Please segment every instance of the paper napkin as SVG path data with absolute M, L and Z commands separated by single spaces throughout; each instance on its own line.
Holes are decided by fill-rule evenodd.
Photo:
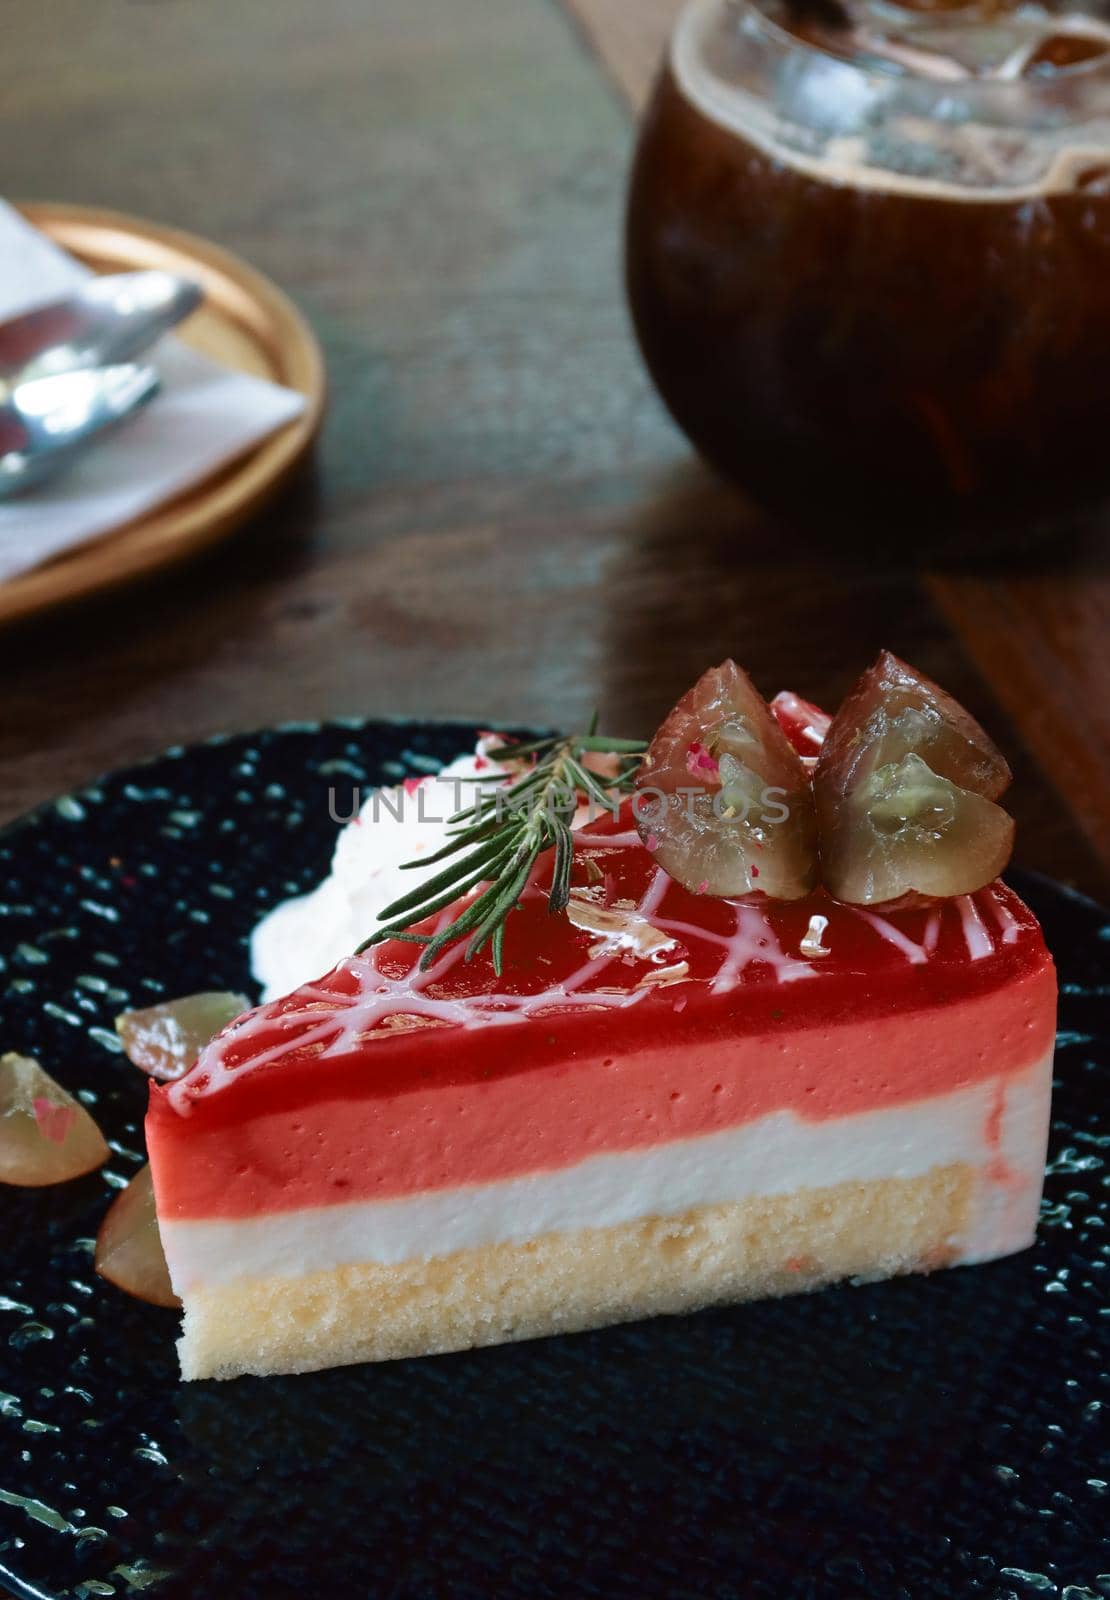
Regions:
M 0 582 L 35 567 L 66 550 L 103 535 L 166 502 L 286 424 L 305 408 L 304 396 L 278 385 L 233 371 L 191 351 L 175 338 L 167 337 L 140 359 L 154 363 L 161 377 L 161 391 L 147 407 L 95 444 L 69 471 L 15 499 L 0 502 Z M 62 296 L 90 273 L 0 200 L 0 322 Z

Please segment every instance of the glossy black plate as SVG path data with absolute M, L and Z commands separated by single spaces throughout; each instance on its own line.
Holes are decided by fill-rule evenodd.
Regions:
M 473 743 L 474 729 L 457 725 L 372 723 L 288 728 L 179 751 L 50 806 L 0 836 L 1 1047 L 34 1053 L 93 1106 L 116 1151 L 108 1171 L 47 1192 L 0 1190 L 0 1586 L 23 1598 L 149 1593 L 203 1600 L 266 1600 L 322 1596 L 714 1600 L 1048 1596 L 1079 1600 L 1110 1596 L 1110 1133 L 1107 996 L 1110 925 L 1097 907 L 1042 880 L 1018 880 L 1044 924 L 1063 979 L 1059 1072 L 1044 1224 L 1035 1250 L 993 1265 L 449 1357 L 278 1379 L 180 1385 L 173 1348 L 176 1315 L 130 1301 L 93 1275 L 90 1244 L 112 1189 L 139 1165 L 146 1082 L 114 1049 L 112 1018 L 122 1007 L 196 989 L 248 985 L 245 938 L 265 907 L 320 880 L 336 835 L 328 804 L 349 812 L 351 787 L 428 769 Z

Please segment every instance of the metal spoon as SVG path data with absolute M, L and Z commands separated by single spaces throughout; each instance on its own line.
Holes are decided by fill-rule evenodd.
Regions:
M 47 477 L 68 468 L 94 438 L 135 411 L 156 393 L 160 382 L 155 368 L 128 363 L 32 379 L 15 387 L 0 407 L 0 498 L 24 492 Z
M 0 382 L 7 386 L 76 369 L 129 362 L 196 308 L 203 298 L 202 288 L 192 281 L 159 269 L 91 278 L 70 295 L 0 324 Z

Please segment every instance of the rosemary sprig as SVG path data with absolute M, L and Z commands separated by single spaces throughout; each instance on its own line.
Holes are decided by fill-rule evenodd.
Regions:
M 495 971 L 501 972 L 506 920 L 519 901 L 537 860 L 549 850 L 555 853 L 547 906 L 552 913 L 564 908 L 569 898 L 574 849 L 571 824 L 581 796 L 603 809 L 613 809 L 613 794 L 627 794 L 646 745 L 641 741 L 613 739 L 598 734 L 596 713 L 586 733 L 556 736 L 488 749 L 489 760 L 511 766 L 529 763 L 510 785 L 493 788 L 489 776 L 477 776 L 474 803 L 450 817 L 448 842 L 435 854 L 402 864 L 407 869 L 444 861 L 443 869 L 384 908 L 384 924 L 359 947 L 359 952 L 390 938 L 426 944 L 420 965 L 426 969 L 446 947 L 465 937 L 467 961 L 489 944 Z M 412 933 L 412 927 L 482 885 L 486 886 L 436 935 Z M 618 756 L 616 775 L 603 780 L 586 766 L 584 758 L 594 751 Z M 504 786 L 503 773 L 491 777 Z

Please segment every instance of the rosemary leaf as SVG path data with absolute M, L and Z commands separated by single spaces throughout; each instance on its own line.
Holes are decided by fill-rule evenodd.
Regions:
M 435 852 L 400 864 L 400 870 L 407 870 L 437 863 L 463 850 L 470 844 L 477 844 L 494 837 L 495 819 L 490 819 L 480 824 L 461 831 L 453 836 L 448 843 Z
M 557 740 L 548 737 L 522 743 L 504 745 L 490 748 L 486 752 L 488 758 L 494 761 L 509 763 L 547 751 Z
M 430 940 L 421 963 L 425 967 L 429 965 L 439 951 L 476 927 L 497 904 L 504 893 L 504 879 L 492 880 L 487 889 L 468 904 L 453 921 Z
M 390 907 L 382 914 L 396 918 L 380 928 L 358 947 L 357 953 L 375 944 L 402 937 L 400 931 L 445 909 L 480 884 L 497 875 L 505 864 L 501 857 L 496 856 L 469 878 L 455 882 L 435 898 L 425 902 L 418 899 L 410 910 L 394 913 Z M 433 943 L 432 935 L 423 935 L 420 942 Z M 506 858 L 512 851 L 506 850 Z
M 555 853 L 552 882 L 548 903 L 550 911 L 555 912 L 565 907 L 569 899 L 571 874 L 573 859 L 573 836 L 570 829 L 564 824 L 556 826 L 554 830 L 554 845 Z
M 522 809 L 521 802 L 526 794 L 543 781 L 543 773 L 537 770 L 536 775 L 530 774 L 510 786 L 496 791 L 492 794 L 485 793 L 478 797 L 477 805 L 473 802 L 448 818 L 448 826 L 454 826 L 469 818 L 474 819 L 476 810 L 484 823 L 499 816 L 507 816 Z
M 612 738 L 602 735 L 591 734 L 576 737 L 567 741 L 580 751 L 585 751 L 642 756 L 647 745 L 642 741 Z
M 508 744 L 488 750 L 490 760 L 514 765 L 522 760 L 530 763 L 515 780 L 497 772 L 472 780 L 487 786 L 475 793 L 474 802 L 448 819 L 449 838 L 434 854 L 403 863 L 405 869 L 443 863 L 441 871 L 385 908 L 383 923 L 359 949 L 393 938 L 425 944 L 420 967 L 427 968 L 445 948 L 465 937 L 468 961 L 489 944 L 495 971 L 501 972 L 507 919 L 521 898 L 541 856 L 554 851 L 547 906 L 555 913 L 565 907 L 570 896 L 575 840 L 571 825 L 581 797 L 612 810 L 612 791 L 626 792 L 631 786 L 644 748 L 642 741 L 611 739 L 598 733 L 596 712 L 585 734 L 546 737 L 516 745 Z M 434 934 L 412 932 L 413 928 L 484 884 L 484 888 Z M 591 772 L 581 758 L 591 751 L 618 755 L 617 775 L 609 780 Z
M 539 841 L 526 858 L 522 860 L 515 876 L 502 885 L 488 912 L 476 926 L 467 946 L 466 959 L 470 960 L 477 954 L 492 935 L 498 925 L 503 925 L 505 918 L 517 903 L 540 852 Z
M 490 863 L 506 853 L 504 841 L 497 836 L 452 864 L 405 895 L 390 903 L 381 914 L 382 921 L 392 921 L 455 886 L 449 899 L 457 898 L 462 891 L 458 886 L 461 875 L 470 877 L 472 882 L 483 881 Z M 421 919 L 430 912 L 421 912 Z
M 593 774 L 583 765 L 568 756 L 566 765 L 568 774 L 580 789 L 591 799 L 606 811 L 613 811 L 613 806 L 611 797 Z

